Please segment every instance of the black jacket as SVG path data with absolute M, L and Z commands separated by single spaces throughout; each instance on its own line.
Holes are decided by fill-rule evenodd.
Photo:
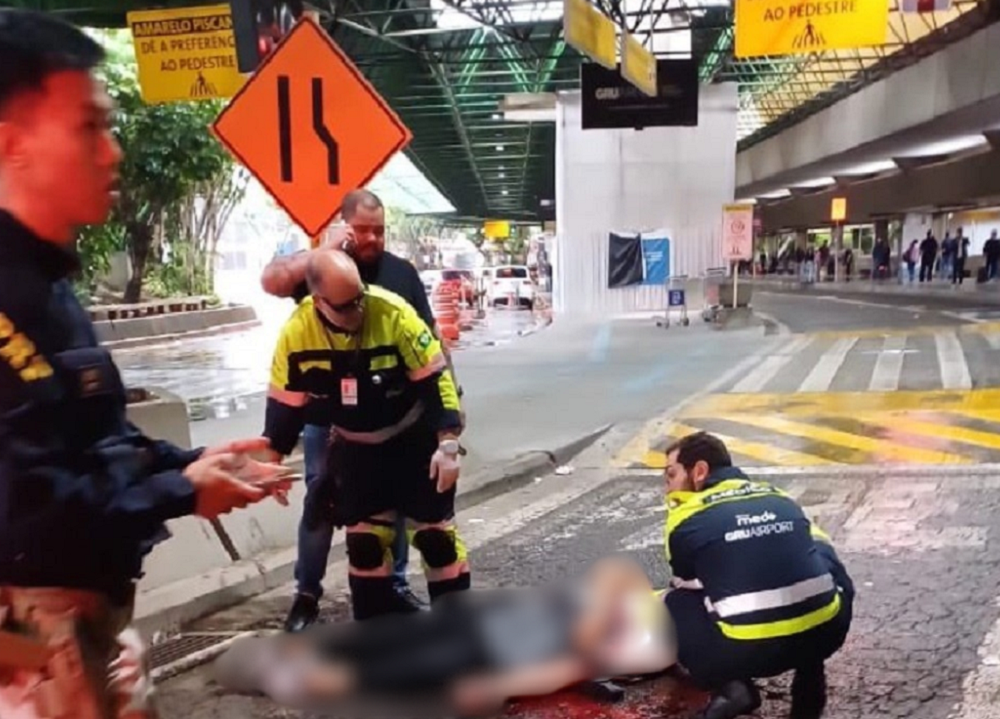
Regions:
M 67 277 L 79 268 L 75 254 L 38 238 L 6 212 L 0 211 L 0 585 L 66 587 L 95 590 L 123 599 L 141 573 L 142 559 L 155 543 L 169 536 L 163 522 L 194 512 L 195 490 L 181 472 L 202 450 L 186 451 L 166 442 L 150 440 L 126 419 L 125 387 L 109 352 L 99 345 L 90 318 L 77 300 Z

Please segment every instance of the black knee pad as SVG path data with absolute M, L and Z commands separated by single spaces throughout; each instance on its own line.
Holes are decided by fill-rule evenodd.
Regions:
M 352 566 L 361 570 L 373 570 L 382 566 L 384 562 L 384 552 L 381 541 L 377 535 L 366 532 L 348 533 L 346 539 L 346 545 L 349 561 Z
M 458 556 L 453 533 L 439 528 L 427 528 L 416 531 L 413 538 L 413 544 L 420 552 L 427 565 L 432 568 L 441 568 L 449 566 L 458 560 Z

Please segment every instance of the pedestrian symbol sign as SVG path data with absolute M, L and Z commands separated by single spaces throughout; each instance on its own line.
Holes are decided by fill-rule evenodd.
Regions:
M 129 12 L 126 17 L 133 36 L 141 95 L 148 104 L 232 98 L 246 81 L 237 69 L 231 11 L 227 4 L 211 6 Z
M 735 56 L 739 58 L 820 52 L 830 50 L 883 45 L 886 41 L 888 31 L 889 5 L 885 0 L 735 0 Z
M 413 135 L 316 21 L 306 16 L 296 25 L 214 122 L 213 129 L 220 141 L 255 176 L 307 235 L 316 236 L 333 220 L 348 192 L 365 186 L 387 161 L 409 143 Z

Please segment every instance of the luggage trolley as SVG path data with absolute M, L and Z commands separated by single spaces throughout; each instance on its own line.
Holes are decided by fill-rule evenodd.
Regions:
M 668 277 L 666 288 L 667 292 L 667 305 L 663 318 L 657 320 L 657 327 L 669 327 L 671 310 L 678 312 L 680 317 L 679 324 L 687 327 L 690 323 L 687 308 L 687 275 Z
M 727 267 L 708 268 L 702 278 L 703 288 L 704 306 L 702 310 L 702 317 L 705 322 L 714 322 L 718 320 L 719 312 L 721 308 L 720 287 L 726 281 L 728 272 Z

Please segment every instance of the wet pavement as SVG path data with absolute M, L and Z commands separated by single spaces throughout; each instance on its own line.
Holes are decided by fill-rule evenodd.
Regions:
M 990 704 L 1000 688 L 1000 548 L 996 518 L 1000 505 L 1000 476 L 973 472 L 921 478 L 902 471 L 882 470 L 863 478 L 821 473 L 780 482 L 832 536 L 858 590 L 853 630 L 843 650 L 827 664 L 831 703 L 826 716 L 835 719 L 893 716 L 926 719 L 992 719 Z M 668 578 L 662 543 L 662 480 L 655 475 L 598 477 L 585 469 L 571 477 L 548 477 L 537 484 L 462 513 L 459 518 L 470 545 L 476 587 L 530 585 L 576 573 L 589 562 L 613 552 L 628 552 L 642 563 L 660 585 Z M 629 688 L 625 703 L 610 707 L 572 693 L 511 705 L 507 714 L 535 719 L 618 717 L 622 719 L 687 717 L 704 697 L 670 678 Z M 162 710 L 164 719 L 214 717 L 225 719 L 297 716 L 262 699 L 224 695 L 213 683 L 205 667 L 162 684 Z M 201 632 L 278 626 L 288 601 L 287 588 L 198 623 Z M 328 594 L 324 607 L 326 621 L 341 621 L 346 615 L 342 558 L 331 564 Z M 766 704 L 758 715 L 767 719 L 788 716 L 788 676 L 761 682 Z
M 248 400 L 266 392 L 269 379 L 270 360 L 281 325 L 269 317 L 260 327 L 244 332 L 171 343 L 154 347 L 124 350 L 113 353 L 127 385 L 162 388 L 177 395 L 187 402 L 192 420 L 227 416 L 246 409 Z M 458 352 L 471 347 L 508 345 L 545 318 L 538 313 L 515 310 L 493 310 L 478 318 L 470 317 L 471 326 L 462 332 L 453 349 Z

